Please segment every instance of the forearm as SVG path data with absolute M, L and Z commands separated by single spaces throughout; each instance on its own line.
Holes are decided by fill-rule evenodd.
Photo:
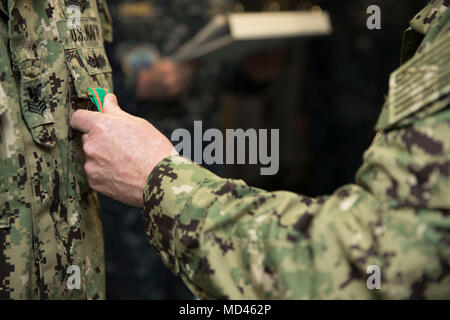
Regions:
M 337 284 L 327 282 L 332 280 L 323 276 L 333 267 L 328 264 L 341 259 L 342 264 L 336 270 L 337 278 L 344 282 L 350 269 L 348 261 L 342 259 L 345 255 L 344 249 L 338 245 L 337 234 L 332 221 L 336 215 L 332 210 L 340 200 L 338 196 L 333 196 L 330 202 L 324 198 L 314 199 L 287 192 L 268 192 L 247 186 L 244 182 L 221 179 L 200 166 L 190 163 L 181 163 L 181 157 L 161 161 L 149 178 L 144 194 L 144 217 L 147 236 L 166 264 L 174 272 L 180 275 L 193 292 L 200 298 L 264 299 L 310 299 L 325 295 L 319 292 Z M 356 187 L 350 187 L 350 191 L 341 197 L 344 201 L 346 197 L 360 197 L 361 191 Z M 364 281 L 360 282 L 355 291 L 362 291 L 361 296 L 370 297 Z M 320 245 L 327 246 L 331 251 L 324 252 Z

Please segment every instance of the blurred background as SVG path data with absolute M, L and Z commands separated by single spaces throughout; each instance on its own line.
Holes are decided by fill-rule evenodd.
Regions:
M 424 0 L 395 1 L 360 0 L 346 1 L 324 0 L 305 1 L 299 0 L 136 0 L 109 0 L 108 4 L 114 21 L 114 43 L 106 47 L 114 72 L 114 90 L 122 107 L 128 112 L 147 119 L 169 136 L 174 129 L 185 128 L 192 130 L 194 120 L 203 120 L 203 128 L 269 128 L 280 129 L 280 170 L 276 176 L 260 176 L 259 166 L 233 165 L 212 166 L 207 168 L 224 177 L 244 179 L 248 184 L 270 190 L 284 189 L 312 196 L 331 193 L 339 186 L 353 181 L 355 173 L 362 162 L 362 155 L 374 136 L 373 128 L 387 92 L 389 74 L 399 65 L 402 36 L 410 20 L 425 4 Z M 252 55 L 232 63 L 197 63 L 177 64 L 167 58 L 201 29 L 216 14 L 231 12 L 280 11 L 286 10 L 326 10 L 330 14 L 333 27 L 332 36 L 302 40 L 291 45 Z M 181 281 L 165 268 L 145 237 L 140 210 L 119 203 L 101 196 L 105 237 L 108 299 L 190 299 L 194 298 Z M 366 26 L 368 5 L 378 5 L 381 9 L 381 30 L 368 30 Z

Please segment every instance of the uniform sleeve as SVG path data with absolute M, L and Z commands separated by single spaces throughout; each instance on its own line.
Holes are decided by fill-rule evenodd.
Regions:
M 207 170 L 180 157 L 176 156 L 162 160 L 149 177 L 144 193 L 144 218 L 146 233 L 150 242 L 156 249 L 164 262 L 175 274 L 180 275 L 189 288 L 201 299 L 311 299 L 320 297 L 369 298 L 373 296 L 367 288 L 363 270 L 368 263 L 380 263 L 374 255 L 369 254 L 373 250 L 372 235 L 369 229 L 371 224 L 376 224 L 376 201 L 356 185 L 345 186 L 329 197 L 311 198 L 284 191 L 270 192 L 247 186 L 243 181 L 222 179 Z M 359 249 L 353 253 L 345 250 L 353 245 Z

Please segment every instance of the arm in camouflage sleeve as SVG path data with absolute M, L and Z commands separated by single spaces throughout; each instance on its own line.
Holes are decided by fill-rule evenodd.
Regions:
M 144 218 L 147 237 L 168 267 L 175 273 L 181 276 L 190 289 L 200 298 L 261 299 L 302 299 L 441 298 L 450 296 L 450 284 L 446 276 L 449 269 L 449 205 L 448 201 L 450 157 L 448 141 L 450 112 L 448 108 L 429 119 L 419 120 L 414 126 L 384 134 L 379 134 L 365 156 L 366 160 L 357 177 L 359 185 L 348 185 L 338 189 L 332 196 L 314 199 L 288 192 L 268 192 L 247 186 L 244 182 L 222 179 L 205 169 L 178 156 L 169 157 L 159 163 L 148 178 L 144 193 Z M 368 290 L 372 266 L 378 266 L 382 273 L 382 290 Z M 441 147 L 439 152 L 429 150 L 420 133 L 428 131 L 430 124 L 435 129 L 430 140 Z M 423 194 L 433 193 L 432 201 L 425 202 Z M 410 159 L 405 162 L 391 162 L 392 157 L 399 159 Z
M 370 298 L 371 294 L 366 286 L 366 281 L 359 271 L 371 260 L 371 264 L 380 264 L 376 257 L 366 258 L 366 251 L 373 250 L 370 231 L 366 227 L 376 224 L 376 200 L 357 186 L 347 186 L 339 189 L 333 197 L 313 199 L 288 192 L 268 192 L 247 186 L 243 181 L 235 181 L 219 178 L 207 170 L 180 157 L 175 156 L 164 160 L 152 171 L 144 192 L 144 217 L 147 235 L 150 241 L 170 269 L 181 276 L 190 289 L 200 298 L 265 299 L 307 299 L 323 297 L 346 298 Z M 355 265 L 351 265 L 344 247 L 348 240 L 360 244 L 360 252 L 354 255 Z M 338 233 L 346 233 L 348 238 L 342 238 Z M 341 222 L 332 217 L 341 217 Z

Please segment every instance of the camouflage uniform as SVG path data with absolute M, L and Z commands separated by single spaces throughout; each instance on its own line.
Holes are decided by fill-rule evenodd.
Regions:
M 391 76 L 389 95 L 377 125 L 377 135 L 364 156 L 364 161 L 356 176 L 356 183 L 342 187 L 330 196 L 311 198 L 284 191 L 270 192 L 247 186 L 243 181 L 221 179 L 199 166 L 179 157 L 166 158 L 153 171 L 144 190 L 144 217 L 147 236 L 167 266 L 182 278 L 192 291 L 201 298 L 332 299 L 359 299 L 382 298 L 393 299 L 450 298 L 450 98 L 449 78 L 450 64 L 450 12 L 447 0 L 434 0 L 411 21 L 411 29 L 405 34 L 404 65 Z M 381 269 L 381 290 L 369 290 L 367 286 L 367 268 L 374 265 Z
M 84 160 L 81 143 L 81 134 L 70 128 L 69 119 L 76 109 L 89 107 L 85 91 L 87 87 L 112 87 L 111 70 L 103 48 L 103 39 L 112 40 L 111 20 L 104 0 L 49 0 L 45 1 L 1 0 L 0 8 L 0 209 L 0 299 L 95 299 L 104 298 L 104 259 L 102 230 L 97 196 L 89 187 L 83 168 Z M 69 266 L 79 266 L 81 289 L 69 290 L 67 284 Z M 80 9 L 81 19 L 68 21 L 74 14 L 68 7 L 75 4 Z

